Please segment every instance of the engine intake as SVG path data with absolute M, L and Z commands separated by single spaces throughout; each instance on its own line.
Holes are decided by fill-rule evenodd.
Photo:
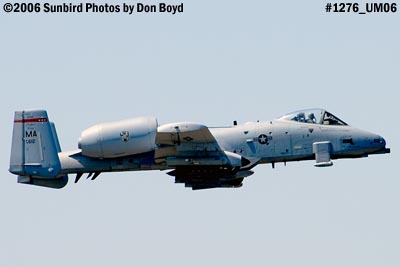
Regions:
M 78 142 L 78 146 L 82 151 L 82 155 L 94 158 L 113 158 L 138 154 L 153 151 L 156 147 L 155 141 L 158 123 L 155 117 L 141 117 L 139 118 L 129 119 L 115 122 L 98 124 L 87 129 L 82 132 Z

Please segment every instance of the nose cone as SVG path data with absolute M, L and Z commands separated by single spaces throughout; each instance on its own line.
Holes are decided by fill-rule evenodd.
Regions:
M 373 142 L 377 144 L 377 147 L 380 148 L 373 153 L 371 154 L 381 154 L 390 153 L 390 148 L 386 148 L 386 140 L 381 136 L 376 137 L 378 138 L 373 139 Z
M 385 139 L 381 136 L 376 134 L 365 132 L 363 139 L 364 139 L 363 145 L 365 149 L 366 149 L 368 154 L 381 154 L 390 153 L 390 149 L 386 147 L 386 143 Z

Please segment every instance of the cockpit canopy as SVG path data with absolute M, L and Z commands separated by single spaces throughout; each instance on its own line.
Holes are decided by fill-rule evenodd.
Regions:
M 278 119 L 279 120 L 285 120 L 298 122 L 303 123 L 317 124 L 324 125 L 337 125 L 342 126 L 349 125 L 343 121 L 329 112 L 323 109 L 306 109 L 308 110 L 303 110 L 294 112 L 283 116 Z

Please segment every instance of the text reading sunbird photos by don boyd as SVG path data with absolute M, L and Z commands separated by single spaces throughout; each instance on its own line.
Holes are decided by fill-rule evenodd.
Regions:
M 183 13 L 184 7 L 184 3 L 156 3 L 152 4 L 148 3 L 123 3 L 119 4 L 99 3 L 79 3 L 75 4 L 71 3 L 33 3 L 21 2 L 19 3 L 7 3 L 3 4 L 3 10 L 8 13 L 10 12 L 17 13 L 125 13 L 131 15 L 135 13 L 157 13 L 176 14 Z

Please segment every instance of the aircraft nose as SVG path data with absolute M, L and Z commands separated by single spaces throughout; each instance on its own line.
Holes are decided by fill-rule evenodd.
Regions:
M 390 149 L 388 148 L 386 148 L 386 141 L 383 137 L 379 135 L 375 135 L 374 137 L 370 139 L 370 143 L 372 146 L 376 148 L 376 149 L 373 153 L 379 154 L 382 153 L 390 153 Z
M 376 135 L 371 141 L 376 145 L 380 147 L 384 147 L 386 146 L 386 142 L 384 138 L 382 136 Z
M 385 140 L 382 136 L 375 134 L 371 134 L 367 139 L 371 145 L 375 146 L 376 147 L 384 147 L 386 145 L 386 141 Z

